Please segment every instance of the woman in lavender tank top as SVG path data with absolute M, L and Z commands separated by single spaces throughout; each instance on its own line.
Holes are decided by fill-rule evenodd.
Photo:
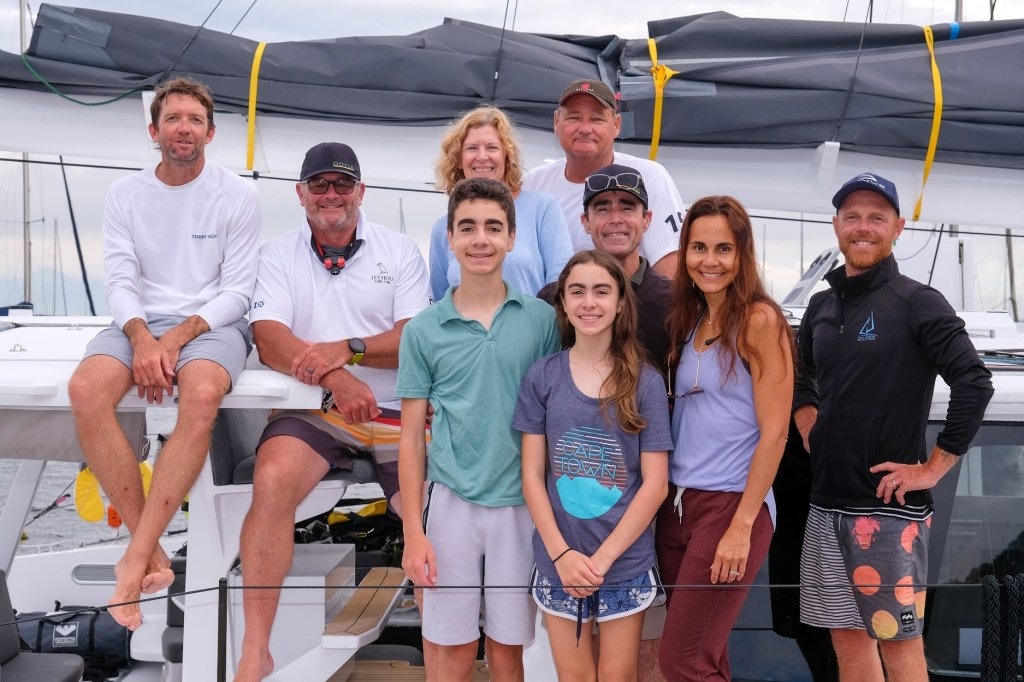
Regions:
M 774 501 L 770 489 L 787 439 L 793 387 L 792 334 L 778 305 L 768 296 L 758 273 L 752 229 L 747 211 L 733 197 L 715 196 L 699 199 L 690 207 L 680 233 L 681 263 L 674 280 L 674 299 L 668 322 L 672 349 L 669 360 L 670 393 L 674 399 L 672 430 L 675 448 L 670 459 L 670 493 L 658 516 L 656 529 L 659 566 L 665 583 L 694 586 L 675 590 L 670 594 L 660 662 L 662 671 L 668 680 L 730 680 L 727 638 L 745 600 L 748 589 L 766 555 L 773 531 Z

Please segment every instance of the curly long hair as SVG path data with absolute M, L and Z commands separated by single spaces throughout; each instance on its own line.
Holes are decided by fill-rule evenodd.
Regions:
M 497 107 L 489 105 L 483 105 L 464 114 L 450 123 L 441 141 L 441 155 L 435 166 L 436 188 L 448 194 L 458 181 L 465 178 L 461 161 L 462 147 L 471 129 L 489 125 L 495 128 L 505 154 L 505 167 L 502 180 L 514 194 L 521 190 L 524 175 L 521 154 L 515 132 L 515 125 L 504 111 Z
M 697 200 L 690 207 L 681 227 L 679 245 L 680 262 L 673 281 L 673 298 L 667 324 L 670 336 L 669 368 L 675 366 L 692 331 L 707 308 L 707 301 L 690 276 L 685 261 L 694 222 L 701 217 L 720 216 L 725 218 L 736 244 L 737 265 L 735 278 L 728 287 L 724 304 L 717 314 L 721 325 L 721 336 L 718 342 L 725 352 L 719 356 L 726 371 L 725 378 L 734 377 L 737 357 L 752 359 L 760 363 L 761 357 L 748 338 L 746 332 L 750 315 L 758 304 L 766 305 L 774 311 L 782 322 L 779 344 L 792 350 L 793 344 L 792 332 L 779 305 L 769 296 L 762 281 L 757 263 L 753 231 L 748 213 L 738 200 L 730 196 L 708 196 Z
M 572 269 L 577 265 L 591 263 L 599 266 L 609 273 L 616 285 L 623 306 L 613 322 L 611 345 L 609 351 L 612 368 L 602 387 L 601 408 L 607 418 L 608 407 L 614 404 L 619 427 L 627 433 L 636 434 L 647 425 L 640 412 L 637 394 L 645 356 L 637 339 L 637 305 L 636 298 L 628 278 L 618 261 L 606 253 L 596 250 L 586 250 L 577 253 L 567 262 L 558 279 L 554 302 L 558 327 L 561 334 L 563 349 L 571 348 L 576 343 L 576 334 L 565 310 L 565 286 Z

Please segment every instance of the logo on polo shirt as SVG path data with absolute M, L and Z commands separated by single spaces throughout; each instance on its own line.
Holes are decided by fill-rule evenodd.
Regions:
M 377 265 L 379 273 L 371 277 L 372 281 L 379 284 L 389 285 L 393 283 L 394 277 L 390 275 L 384 264 L 378 261 Z
M 265 301 L 261 300 L 256 300 L 258 301 L 253 301 L 252 305 L 252 309 L 256 309 L 264 307 L 265 303 Z
M 858 342 L 865 341 L 874 341 L 878 338 L 875 332 L 875 323 L 873 311 L 872 311 L 859 332 L 857 338 Z

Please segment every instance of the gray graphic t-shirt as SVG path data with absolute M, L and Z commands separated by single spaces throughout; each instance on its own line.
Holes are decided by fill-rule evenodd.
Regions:
M 543 434 L 546 438 L 548 457 L 547 490 L 558 526 L 569 546 L 588 556 L 593 554 L 616 526 L 642 483 L 640 453 L 672 450 L 667 398 L 662 378 L 655 369 L 645 364 L 642 369 L 638 395 L 639 410 L 648 425 L 637 434 L 629 434 L 619 429 L 614 406 L 603 412 L 598 399 L 586 396 L 574 384 L 569 369 L 568 350 L 538 360 L 529 370 L 523 380 L 512 427 L 524 433 Z M 655 566 L 653 534 L 649 528 L 612 566 L 605 578 L 607 585 L 637 576 Z M 536 565 L 540 572 L 549 576 L 558 575 L 536 530 L 533 540 Z

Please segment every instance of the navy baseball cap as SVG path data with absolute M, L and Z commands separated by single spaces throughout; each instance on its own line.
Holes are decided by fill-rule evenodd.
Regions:
M 316 145 L 307 151 L 301 168 L 300 181 L 305 181 L 318 174 L 335 172 L 349 175 L 357 181 L 361 179 L 359 162 L 352 148 L 343 143 L 325 142 Z
M 838 210 L 847 197 L 854 192 L 861 190 L 866 190 L 874 192 L 886 199 L 895 209 L 899 216 L 900 210 L 898 195 L 895 184 L 889 180 L 873 173 L 862 173 L 846 182 L 833 197 L 832 204 Z
M 585 211 L 591 200 L 600 194 L 611 191 L 621 191 L 629 193 L 637 197 L 647 210 L 648 206 L 648 196 L 642 176 L 637 170 L 630 167 L 618 164 L 611 164 L 599 169 L 586 178 L 583 199 L 583 207 Z

